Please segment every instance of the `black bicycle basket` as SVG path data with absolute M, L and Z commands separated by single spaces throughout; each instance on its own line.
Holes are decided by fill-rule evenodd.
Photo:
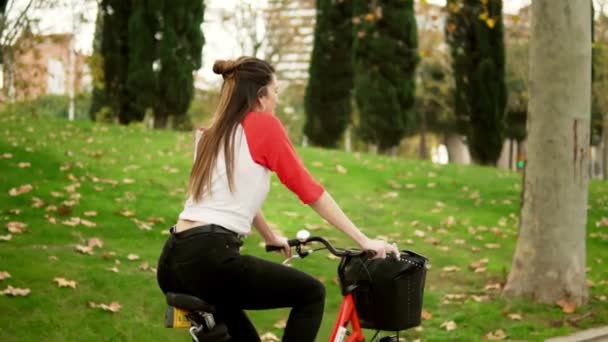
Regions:
M 338 269 L 341 287 L 344 294 L 352 292 L 357 312 L 363 328 L 390 331 L 400 331 L 420 325 L 428 259 L 411 251 L 406 250 L 401 252 L 400 258 L 388 257 L 384 259 L 371 259 L 367 256 L 349 257 L 343 258 Z

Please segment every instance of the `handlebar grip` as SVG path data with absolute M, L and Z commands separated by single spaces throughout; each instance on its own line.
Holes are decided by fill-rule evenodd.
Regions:
M 265 248 L 267 252 L 278 251 L 283 249 L 284 248 L 280 246 L 276 246 L 266 245 Z M 301 244 L 301 242 L 297 239 L 291 239 L 289 240 L 288 241 L 288 245 L 291 247 Z

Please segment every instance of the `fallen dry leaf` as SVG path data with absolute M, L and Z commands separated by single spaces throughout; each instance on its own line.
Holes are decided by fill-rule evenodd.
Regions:
M 135 218 L 130 219 L 135 223 L 140 230 L 143 230 L 148 231 L 152 229 L 152 227 L 150 223 Z
M 107 270 L 115 273 L 119 273 L 120 272 L 118 268 L 115 265 L 114 267 L 108 268 L 105 269 Z
M 261 342 L 279 342 L 280 340 L 276 335 L 270 332 L 267 332 L 260 336 Z
M 15 234 L 20 234 L 24 232 L 26 227 L 28 225 L 22 222 L 14 221 L 10 221 L 12 222 L 8 222 L 6 226 L 9 232 Z
M 560 299 L 555 303 L 561 307 L 563 312 L 566 313 L 571 314 L 569 313 L 574 313 L 576 309 L 576 304 L 571 302 L 566 299 Z
M 511 320 L 515 320 L 520 321 L 522 320 L 522 318 L 521 314 L 513 313 L 511 313 L 507 315 Z
M 9 191 L 9 195 L 14 197 L 15 196 L 21 195 L 21 194 L 29 192 L 33 190 L 33 186 L 29 184 L 25 184 L 17 188 L 11 188 Z
M 422 312 L 421 316 L 423 320 L 428 320 L 432 319 L 433 315 L 429 312 L 423 309 Z
M 60 288 L 65 287 L 69 287 L 74 289 L 78 286 L 77 285 L 76 281 L 72 280 L 68 280 L 64 278 L 61 278 L 57 277 L 52 280 L 57 283 Z
M 19 162 L 18 165 L 19 168 L 28 168 L 32 165 L 28 162 Z
M 453 321 L 445 321 L 447 322 L 443 322 L 440 326 L 440 328 L 445 328 L 445 330 L 450 331 L 452 331 L 456 329 L 457 328 L 457 324 Z
M 85 217 L 86 216 L 97 216 L 97 212 L 95 211 L 87 211 L 83 213 Z
M 124 209 L 118 213 L 121 215 L 127 217 L 131 217 L 136 215 L 136 212 L 132 210 L 126 209 Z
M 80 245 L 76 245 L 75 248 L 77 251 L 83 254 L 94 255 L 93 248 L 89 246 Z
M 6 289 L 1 291 L 0 290 L 0 295 L 20 296 L 26 296 L 31 292 L 30 289 L 26 288 L 15 288 L 10 285 L 8 285 Z
M 146 271 L 150 269 L 150 267 L 148 262 L 144 262 L 139 265 L 139 269 L 143 271 Z
M 442 268 L 442 271 L 445 272 L 455 272 L 460 271 L 460 268 L 457 266 L 451 265 L 453 266 L 447 266 Z
M 93 302 L 89 302 L 89 306 L 92 308 L 101 308 L 102 310 L 111 312 L 115 313 L 121 310 L 121 306 L 118 302 L 114 301 L 109 304 L 109 305 L 101 303 L 99 304 Z
M 127 257 L 127 259 L 132 261 L 136 260 L 138 260 L 141 258 L 138 255 L 134 254 L 129 254 Z
M 347 173 L 347 169 L 341 165 L 339 164 L 337 164 L 336 167 L 337 172 L 342 173 L 340 174 L 344 174 Z
M 103 242 L 101 239 L 97 238 L 90 238 L 87 242 L 87 246 L 92 248 L 97 247 L 102 248 L 103 246 Z
M 506 338 L 507 336 L 503 330 L 501 329 L 499 329 L 493 332 L 489 332 L 489 333 L 485 335 L 486 339 L 491 340 L 502 340 Z
M 32 197 L 32 202 L 33 200 L 32 207 L 33 208 L 40 208 L 45 205 L 45 202 L 41 199 L 37 197 Z
M 8 272 L 4 271 L 0 271 L 0 280 L 2 280 L 6 279 L 11 278 L 11 276 Z
M 282 319 L 278 321 L 273 325 L 273 326 L 278 329 L 284 329 L 286 327 L 287 321 L 288 320 Z
M 10 241 L 12 239 L 12 235 L 10 234 L 6 234 L 8 235 L 0 235 L 0 241 Z
M 383 195 L 382 194 L 382 198 L 396 198 L 398 197 L 398 193 L 394 191 L 390 191 L 392 192 L 388 192 Z

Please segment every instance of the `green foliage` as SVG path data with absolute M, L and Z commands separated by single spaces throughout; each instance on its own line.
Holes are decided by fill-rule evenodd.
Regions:
M 592 50 L 593 79 L 592 86 L 592 102 L 591 125 L 591 145 L 598 145 L 601 140 L 603 129 L 603 117 L 608 111 L 608 44 L 604 43 L 594 43 Z
M 401 1 L 383 0 L 373 2 L 358 0 L 354 2 L 355 66 L 355 95 L 360 117 L 359 133 L 363 140 L 377 145 L 380 151 L 385 151 L 394 146 L 398 145 L 402 137 L 415 132 L 418 119 L 416 113 L 413 109 L 415 93 L 415 70 L 418 62 L 417 43 L 417 30 L 414 12 L 414 2 L 410 0 Z
M 528 98 L 528 70 L 529 60 L 528 43 L 519 41 L 507 42 L 506 69 L 506 83 L 508 91 L 508 98 L 505 117 L 505 126 L 504 133 L 506 138 L 522 141 L 527 137 L 527 130 L 526 126 L 527 122 Z
M 306 91 L 305 100 L 306 122 L 304 126 L 304 132 L 313 145 L 328 147 L 336 147 L 344 131 L 350 120 L 351 110 L 351 91 L 353 87 L 352 44 L 352 1 L 345 1 L 319 0 L 317 4 L 317 13 L 314 40 L 314 44 L 309 72 L 310 76 Z
M 447 6 L 449 14 L 446 23 L 446 34 L 448 43 L 451 47 L 454 75 L 456 83 L 455 98 L 455 112 L 458 118 L 458 129 L 467 136 L 472 158 L 477 162 L 484 165 L 494 165 L 499 157 L 502 147 L 504 135 L 504 117 L 507 98 L 505 80 L 505 56 L 501 0 L 449 0 Z
M 43 95 L 33 100 L 17 102 L 9 105 L 14 110 L 25 114 L 26 113 L 34 117 L 42 116 L 45 117 L 68 118 L 69 98 L 67 95 L 55 95 L 49 94 L 47 95 Z M 77 120 L 88 120 L 89 118 L 88 111 L 90 106 L 91 98 L 90 94 L 86 93 L 82 93 L 75 96 L 74 101 L 75 109 L 74 113 Z

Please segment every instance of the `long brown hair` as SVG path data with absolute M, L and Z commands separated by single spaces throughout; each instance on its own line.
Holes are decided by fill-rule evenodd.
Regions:
M 257 58 L 244 56 L 234 60 L 219 60 L 214 63 L 213 71 L 223 76 L 224 81 L 221 88 L 219 103 L 211 126 L 204 131 L 204 136 L 198 141 L 197 154 L 190 174 L 189 191 L 195 201 L 199 201 L 205 192 L 211 190 L 212 173 L 215 167 L 218 154 L 223 146 L 230 191 L 234 191 L 234 180 L 233 176 L 234 164 L 234 135 L 237 127 L 247 113 L 253 109 L 258 98 L 267 95 L 267 87 L 273 80 L 274 68 L 267 62 Z

